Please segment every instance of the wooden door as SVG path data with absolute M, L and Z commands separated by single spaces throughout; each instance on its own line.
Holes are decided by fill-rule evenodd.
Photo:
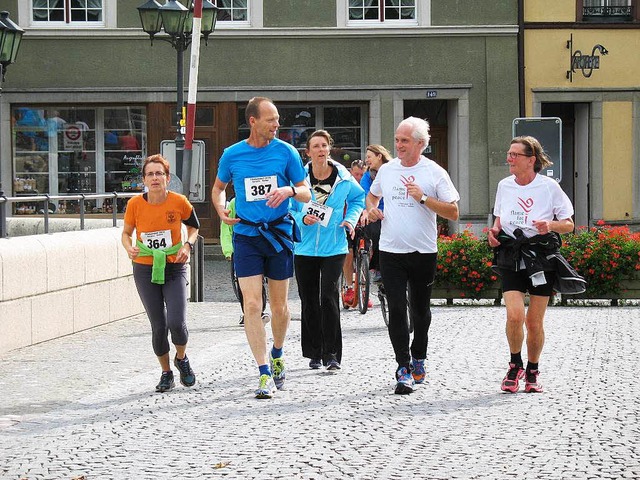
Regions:
M 224 148 L 237 140 L 237 107 L 235 103 L 223 103 L 219 104 L 206 103 L 196 105 L 196 123 L 194 139 L 203 141 L 205 145 L 205 202 L 193 203 L 201 224 L 200 233 L 204 238 L 206 243 L 218 243 L 220 235 L 220 220 L 211 203 L 211 188 L 216 178 L 218 162 Z M 148 143 L 148 155 L 159 153 L 161 140 L 175 140 L 176 132 L 173 123 L 175 104 L 149 104 Z
M 447 128 L 446 126 L 432 126 L 430 129 L 430 140 L 429 145 L 425 151 L 425 156 L 433 160 L 448 171 L 448 151 Z

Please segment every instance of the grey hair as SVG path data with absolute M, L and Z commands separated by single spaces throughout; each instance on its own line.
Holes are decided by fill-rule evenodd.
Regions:
M 429 143 L 430 138 L 429 129 L 429 124 L 426 120 L 411 116 L 401 121 L 398 127 L 403 125 L 407 125 L 411 127 L 412 131 L 412 137 L 418 141 L 423 140 L 425 148 Z

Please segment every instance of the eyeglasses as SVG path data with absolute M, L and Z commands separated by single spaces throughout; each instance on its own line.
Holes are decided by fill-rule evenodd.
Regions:
M 147 172 L 146 175 L 148 177 L 162 177 L 166 176 L 166 172 L 162 171 L 158 171 L 154 172 Z
M 507 152 L 506 155 L 511 159 L 515 159 L 519 156 L 529 157 L 532 155 L 521 154 L 523 153 L 511 152 Z

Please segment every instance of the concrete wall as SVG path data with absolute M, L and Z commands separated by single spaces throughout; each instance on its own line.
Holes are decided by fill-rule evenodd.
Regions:
M 0 342 L 0 353 L 63 336 L 142 313 L 144 309 L 139 299 L 132 276 L 132 265 L 120 243 L 121 228 L 105 228 L 96 230 L 64 232 L 45 235 L 34 235 L 12 238 L 0 239 Z

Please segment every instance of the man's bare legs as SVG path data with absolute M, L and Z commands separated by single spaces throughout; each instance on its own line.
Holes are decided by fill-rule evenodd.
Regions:
M 275 280 L 269 279 L 268 283 L 269 291 L 269 298 L 272 315 L 272 331 L 274 339 L 274 347 L 279 348 L 283 347 L 290 320 L 290 313 L 288 305 L 288 300 L 289 280 Z
M 238 278 L 239 285 L 242 291 L 243 297 L 244 324 L 246 337 L 254 357 L 258 365 L 264 365 L 268 364 L 267 348 L 267 339 L 265 326 L 261 319 L 262 309 L 262 289 L 263 275 L 256 275 L 254 276 Z M 272 319 L 275 320 L 275 314 Z

